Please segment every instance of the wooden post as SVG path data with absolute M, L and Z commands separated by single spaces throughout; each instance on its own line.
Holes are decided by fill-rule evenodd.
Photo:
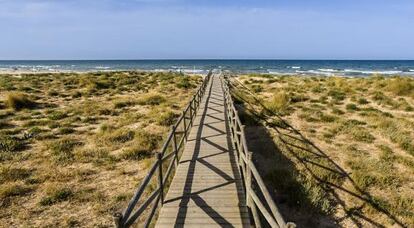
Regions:
M 190 126 L 194 125 L 193 124 L 193 107 L 192 106 L 193 102 L 190 102 Z
M 161 153 L 157 153 L 158 167 L 158 178 L 160 193 L 159 191 L 161 203 L 162 205 L 164 202 L 164 195 L 163 182 L 162 165 L 162 155 Z
M 179 163 L 178 152 L 177 142 L 176 135 L 176 127 L 174 124 L 171 128 L 173 136 L 172 143 L 173 143 L 173 147 L 175 154 L 176 163 L 176 167 L 177 167 Z
M 183 112 L 182 116 L 183 114 L 183 118 L 184 132 L 184 136 L 186 140 L 187 138 L 187 128 L 186 117 L 186 113 L 184 110 Z
M 247 206 L 249 207 L 252 214 L 255 225 L 256 228 L 261 228 L 261 220 L 255 202 L 252 200 L 251 195 L 251 191 L 253 191 L 252 184 L 252 174 L 251 169 L 249 165 L 252 160 L 252 152 L 248 151 L 247 150 L 245 154 L 246 156 L 246 161 L 245 165 L 246 175 L 246 183 L 245 181 L 246 189 L 246 198 Z
M 251 171 L 250 166 L 249 164 L 252 159 L 252 152 L 248 151 L 246 154 L 246 161 L 245 165 L 246 179 L 245 186 L 246 184 L 246 202 L 249 207 L 251 206 L 251 203 L 250 192 L 252 189 L 252 175 Z
M 122 213 L 118 212 L 114 214 L 113 217 L 114 223 L 116 228 L 121 228 L 123 227 L 122 222 Z

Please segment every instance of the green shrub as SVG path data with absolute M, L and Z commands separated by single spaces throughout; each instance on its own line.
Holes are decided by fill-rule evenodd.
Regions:
M 9 197 L 18 196 L 22 196 L 27 194 L 33 190 L 32 188 L 24 185 L 20 183 L 12 183 L 14 184 L 9 184 L 0 186 L 0 199 L 3 199 Z
M 124 143 L 133 140 L 135 135 L 135 132 L 127 129 L 121 129 L 115 130 L 114 128 L 110 127 L 105 127 L 105 125 L 101 126 L 101 131 L 99 135 L 98 136 L 100 141 L 104 142 L 104 144 L 120 143 Z M 102 131 L 102 129 L 107 129 L 105 130 Z
M 0 183 L 8 181 L 15 181 L 25 179 L 27 178 L 31 175 L 31 171 L 27 169 L 23 168 L 6 167 L 2 167 L 0 170 Z
M 73 97 L 71 98 L 78 98 L 82 97 L 82 93 L 80 91 L 76 91 L 74 92 L 73 92 L 71 96 Z
M 177 88 L 188 89 L 193 88 L 194 86 L 190 81 L 189 77 L 187 76 L 181 76 L 179 82 L 177 84 Z
M 346 105 L 346 109 L 349 110 L 354 111 L 358 111 L 359 109 L 356 104 L 350 103 Z
M 81 84 L 84 88 L 85 86 L 89 92 L 95 92 L 99 90 L 107 89 L 112 88 L 113 84 L 111 81 L 103 79 L 99 79 L 95 78 L 88 76 L 90 77 L 87 77 L 81 78 Z
M 121 154 L 121 158 L 129 160 L 139 160 L 147 157 L 151 155 L 153 151 L 157 148 L 162 138 L 160 135 L 152 134 L 145 131 L 139 131 L 133 143 L 131 148 L 125 149 Z
M 367 131 L 365 129 L 358 127 L 356 127 L 351 130 L 351 134 L 354 140 L 362 142 L 371 143 L 375 140 L 375 137 Z
M 412 95 L 414 94 L 414 82 L 412 79 L 406 78 L 398 77 L 391 80 L 389 80 L 387 87 L 388 91 L 392 92 L 393 94 L 401 96 Z
M 15 137 L 12 137 L 8 135 L 2 134 L 0 134 L 0 151 L 3 152 L 15 152 L 21 150 L 24 146 L 24 141 Z
M 9 93 L 7 96 L 5 103 L 6 103 L 6 106 L 15 110 L 28 109 L 34 108 L 36 105 L 36 103 L 29 98 L 26 94 L 18 93 Z
M 332 97 L 332 99 L 339 101 L 341 101 L 345 99 L 346 98 L 346 94 L 340 91 L 335 90 L 331 90 L 328 92 L 328 96 Z
M 258 93 L 263 91 L 263 86 L 255 84 L 251 85 L 251 88 L 253 92 Z
M 41 128 L 37 127 L 31 127 L 33 128 L 29 129 L 28 133 L 34 137 L 35 137 L 42 133 L 43 131 Z
M 58 129 L 59 134 L 70 134 L 75 132 L 75 129 L 74 129 L 70 127 L 63 127 Z
M 58 96 L 59 94 L 57 91 L 53 90 L 50 91 L 49 92 L 48 90 L 47 95 L 52 96 Z
M 52 189 L 49 189 L 47 195 L 42 198 L 40 202 L 40 205 L 45 206 L 56 204 L 56 203 L 66 201 L 73 197 L 74 195 L 73 191 L 70 188 L 66 187 L 52 187 Z
M 295 103 L 302 102 L 306 101 L 310 99 L 308 96 L 302 94 L 298 94 L 292 93 L 288 95 L 290 96 L 290 102 Z
M 51 120 L 60 120 L 66 118 L 68 116 L 67 113 L 57 111 L 53 111 L 53 112 L 49 114 L 48 118 Z
M 73 156 L 73 151 L 75 147 L 82 145 L 78 140 L 68 137 L 60 139 L 56 140 L 55 140 L 50 143 L 49 143 L 48 147 L 51 151 L 53 156 L 56 161 L 65 163 L 70 161 L 73 160 L 74 154 Z
M 358 104 L 364 105 L 365 104 L 369 104 L 369 101 L 367 99 L 363 98 L 359 98 L 358 100 Z
M 316 93 L 322 93 L 324 90 L 324 88 L 320 86 L 316 86 L 312 88 L 311 91 L 311 92 Z
M 158 94 L 148 94 L 150 95 L 146 95 L 139 99 L 138 104 L 143 105 L 158 105 L 166 101 L 166 99 L 162 96 Z
M 345 112 L 337 108 L 333 108 L 332 111 L 333 114 L 340 115 L 344 114 Z
M 372 99 L 376 101 L 383 101 L 387 99 L 388 98 L 384 95 L 385 94 L 379 91 L 377 91 L 372 95 Z
M 118 101 L 114 102 L 114 108 L 118 109 L 126 107 L 135 105 L 135 102 L 130 100 L 126 100 L 124 101 Z
M 337 119 L 337 117 L 330 115 L 322 113 L 319 117 L 320 121 L 323 122 L 335 122 Z
M 277 113 L 278 112 L 282 112 L 286 111 L 289 105 L 290 101 L 290 99 L 287 93 L 283 92 L 279 92 L 279 93 L 274 94 L 270 101 L 268 102 L 267 103 L 266 107 L 273 112 Z
M 157 117 L 157 123 L 162 126 L 169 126 L 173 125 L 179 116 L 180 115 L 171 111 L 169 111 L 164 113 L 163 113 Z

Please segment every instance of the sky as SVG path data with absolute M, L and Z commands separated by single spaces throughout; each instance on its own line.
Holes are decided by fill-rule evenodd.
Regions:
M 414 59 L 414 0 L 408 0 L 0 0 L 0 60 L 62 59 Z

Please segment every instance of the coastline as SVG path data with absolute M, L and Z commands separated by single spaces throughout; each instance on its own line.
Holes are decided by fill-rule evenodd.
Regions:
M 41 60 L 37 61 L 31 60 L 26 60 L 6 61 L 0 60 L 0 74 L 59 73 L 76 73 L 99 72 L 136 71 L 169 72 L 177 72 L 201 74 L 205 74 L 211 69 L 218 69 L 238 74 L 260 74 L 283 75 L 294 75 L 337 76 L 356 76 L 354 77 L 377 75 L 391 75 L 414 76 L 414 60 L 397 60 L 393 61 L 381 60 L 373 60 L 369 61 L 365 60 Z
M 161 69 L 124 69 L 102 70 L 65 70 L 56 70 L 52 71 L 48 70 L 35 71 L 25 70 L 0 70 L 0 76 L 9 75 L 13 75 L 17 76 L 24 75 L 30 75 L 53 74 L 74 74 L 97 73 L 106 73 L 129 72 L 160 72 L 164 73 L 173 72 L 178 73 L 182 72 L 188 75 L 204 75 L 209 72 L 206 70 L 199 70 L 197 71 L 187 70 Z M 258 75 L 256 76 L 264 75 L 277 77 L 280 76 L 286 76 L 309 77 L 332 77 L 355 78 L 367 78 L 376 76 L 389 77 L 414 77 L 414 72 L 392 73 L 375 72 L 362 74 L 361 73 L 349 74 L 338 73 L 330 72 L 291 72 L 293 73 L 285 72 L 269 72 L 269 73 L 249 71 L 247 72 L 239 72 L 229 71 L 232 73 L 239 75 Z

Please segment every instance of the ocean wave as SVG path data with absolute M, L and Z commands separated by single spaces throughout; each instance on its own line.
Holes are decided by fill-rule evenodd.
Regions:
M 336 75 L 337 72 L 324 71 L 318 70 L 308 70 L 304 71 L 300 70 L 296 70 L 295 72 L 301 74 L 306 74 L 319 75 L 332 76 Z
M 343 71 L 347 73 L 364 74 L 370 75 L 373 74 L 380 74 L 389 75 L 400 74 L 404 72 L 400 70 L 385 70 L 381 71 L 371 70 L 358 70 L 350 69 L 346 69 Z
M 318 70 L 318 71 L 325 72 L 330 72 L 331 73 L 336 72 L 340 72 L 340 70 L 333 69 L 327 68 L 321 68 L 319 69 Z
M 181 70 L 182 72 L 189 73 L 201 73 L 205 72 L 205 70 L 199 69 L 185 69 Z
M 277 71 L 271 70 L 267 70 L 267 72 L 265 73 L 269 74 L 273 74 L 278 75 L 285 74 L 288 72 Z

